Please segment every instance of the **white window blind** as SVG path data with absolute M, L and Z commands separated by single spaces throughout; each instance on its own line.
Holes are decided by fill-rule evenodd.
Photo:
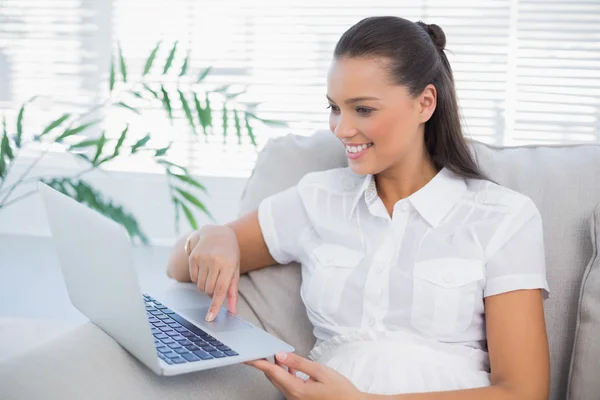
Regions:
M 231 104 L 248 107 L 260 117 L 285 121 L 289 127 L 269 127 L 253 124 L 259 150 L 268 138 L 290 132 L 306 135 L 327 127 L 326 76 L 335 43 L 344 31 L 364 17 L 375 15 L 394 15 L 440 25 L 446 32 L 448 55 L 454 71 L 466 135 L 475 139 L 500 144 L 600 142 L 600 3 L 594 0 L 582 1 L 487 0 L 467 1 L 423 0 L 417 1 L 377 0 L 365 1 L 267 0 L 0 0 L 0 110 L 13 122 L 20 104 L 35 95 L 43 96 L 28 108 L 26 123 L 34 132 L 65 111 L 83 111 L 107 97 L 110 60 L 120 46 L 126 59 L 130 81 L 139 79 L 149 52 L 161 41 L 154 66 L 147 78 L 157 89 L 162 82 L 171 95 L 174 120 L 169 123 L 159 101 L 127 100 L 127 104 L 141 109 L 140 116 L 120 107 L 107 111 L 105 127 L 108 136 L 116 140 L 127 122 L 138 139 L 150 131 L 152 146 L 158 148 L 173 140 L 170 157 L 200 174 L 225 175 L 248 175 L 257 154 L 246 135 L 241 146 L 231 128 L 225 145 L 220 131 L 220 96 L 212 96 L 214 136 L 194 138 L 177 95 L 178 88 L 185 92 L 211 90 L 230 83 L 232 93 L 248 89 Z M 112 164 L 110 168 L 152 170 L 152 163 L 136 158 Z M 179 43 L 168 77 L 161 76 L 164 62 L 175 42 Z M 210 65 L 214 69 L 200 86 L 195 84 L 195 78 Z M 189 80 L 177 77 L 188 54 Z

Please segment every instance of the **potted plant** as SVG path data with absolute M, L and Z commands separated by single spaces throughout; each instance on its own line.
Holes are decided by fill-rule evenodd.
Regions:
M 96 105 L 80 114 L 65 112 L 46 124 L 44 129 L 34 134 L 23 131 L 28 105 L 37 98 L 31 99 L 20 107 L 15 123 L 9 125 L 3 116 L 0 140 L 0 212 L 23 199 L 36 193 L 36 189 L 18 194 L 17 189 L 40 180 L 57 190 L 94 209 L 124 226 L 131 238 L 147 244 L 148 240 L 134 216 L 114 199 L 109 199 L 85 179 L 86 174 L 95 170 L 102 170 L 107 164 L 125 157 L 139 156 L 143 152 L 163 169 L 166 176 L 172 203 L 176 217 L 176 230 L 181 212 L 194 230 L 198 227 L 193 210 L 198 210 L 212 218 L 211 214 L 199 197 L 206 189 L 185 167 L 168 159 L 172 143 L 160 148 L 148 146 L 152 136 L 151 132 L 134 137 L 132 126 L 127 123 L 119 130 L 118 135 L 107 135 L 106 130 L 99 130 L 111 109 L 120 108 L 139 115 L 156 105 L 163 110 L 165 118 L 172 121 L 174 112 L 180 108 L 193 134 L 194 140 L 206 140 L 214 134 L 213 127 L 219 122 L 223 137 L 236 134 L 240 145 L 243 137 L 249 139 L 253 146 L 257 145 L 253 131 L 256 123 L 285 126 L 282 122 L 259 118 L 250 108 L 235 101 L 236 97 L 245 92 L 229 93 L 229 86 L 208 90 L 203 88 L 204 81 L 211 71 L 211 67 L 203 69 L 195 78 L 190 77 L 189 52 L 179 70 L 175 71 L 173 64 L 177 52 L 178 42 L 174 43 L 161 66 L 157 66 L 157 55 L 162 43 L 158 42 L 147 58 L 142 72 L 134 79 L 130 76 L 128 67 L 120 47 L 111 65 L 107 92 L 105 98 Z M 66 175 L 33 177 L 29 174 L 51 150 L 56 151 L 57 147 L 66 155 L 74 157 L 80 161 L 81 169 L 76 174 Z M 39 149 L 34 159 L 27 159 L 28 165 L 19 177 L 10 181 L 11 171 L 17 159 L 28 148 Z M 220 105 L 219 110 L 221 115 L 217 122 L 213 117 L 216 113 L 214 109 L 215 97 Z M 172 81 L 175 77 L 175 90 L 167 88 L 166 80 Z M 147 104 L 146 108 L 131 106 L 133 99 L 138 103 Z M 90 118 L 99 114 L 100 118 Z

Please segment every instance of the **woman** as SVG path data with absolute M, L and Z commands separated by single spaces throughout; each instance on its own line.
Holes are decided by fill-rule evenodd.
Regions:
M 542 226 L 539 211 L 529 198 L 487 180 L 472 158 L 462 134 L 452 72 L 444 52 L 445 36 L 440 27 L 393 17 L 376 17 L 364 19 L 344 33 L 336 46 L 327 85 L 331 130 L 345 147 L 350 167 L 308 174 L 296 186 L 264 200 L 257 210 L 226 226 L 207 226 L 176 243 L 168 270 L 170 276 L 181 281 L 192 281 L 214 299 L 207 319 L 211 319 L 227 296 L 229 310 L 235 313 L 239 274 L 277 263 L 301 262 L 303 280 L 301 292 L 317 341 L 307 360 L 292 354 L 277 354 L 275 365 L 261 359 L 248 364 L 260 369 L 288 398 L 305 399 L 547 399 L 549 387 L 549 359 L 542 300 L 547 293 Z

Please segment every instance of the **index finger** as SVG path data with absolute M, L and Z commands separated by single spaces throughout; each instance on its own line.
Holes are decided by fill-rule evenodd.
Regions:
M 214 293 L 210 307 L 206 317 L 206 321 L 210 321 L 214 320 L 220 309 L 224 301 L 227 294 L 231 279 L 232 272 L 227 272 L 220 268 L 216 281 Z
M 328 370 L 320 364 L 316 362 L 302 357 L 298 355 L 293 353 L 288 353 L 282 352 L 276 354 L 276 360 L 280 363 L 287 366 L 295 370 L 300 371 L 308 375 L 316 380 L 322 380 L 324 373 Z

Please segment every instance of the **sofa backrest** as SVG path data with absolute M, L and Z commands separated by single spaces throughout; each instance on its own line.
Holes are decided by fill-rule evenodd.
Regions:
M 536 204 L 542 216 L 544 227 L 548 281 L 550 286 L 550 297 L 545 304 L 546 317 L 551 353 L 552 381 L 552 399 L 565 399 L 569 373 L 580 287 L 584 270 L 592 255 L 589 223 L 594 207 L 600 200 L 600 145 L 554 146 L 495 147 L 471 141 L 471 147 L 480 165 L 490 178 L 500 184 L 529 196 Z M 320 131 L 309 137 L 291 135 L 270 140 L 258 157 L 256 166 L 244 192 L 241 204 L 240 215 L 255 209 L 263 198 L 296 184 L 303 175 L 310 171 L 323 170 L 347 165 L 344 149 L 336 138 L 328 131 Z M 315 342 L 299 294 L 300 276 L 297 264 L 284 267 L 269 268 L 252 272 L 243 278 L 240 284 L 240 292 L 246 299 L 266 329 L 295 346 L 300 354 L 306 354 Z

